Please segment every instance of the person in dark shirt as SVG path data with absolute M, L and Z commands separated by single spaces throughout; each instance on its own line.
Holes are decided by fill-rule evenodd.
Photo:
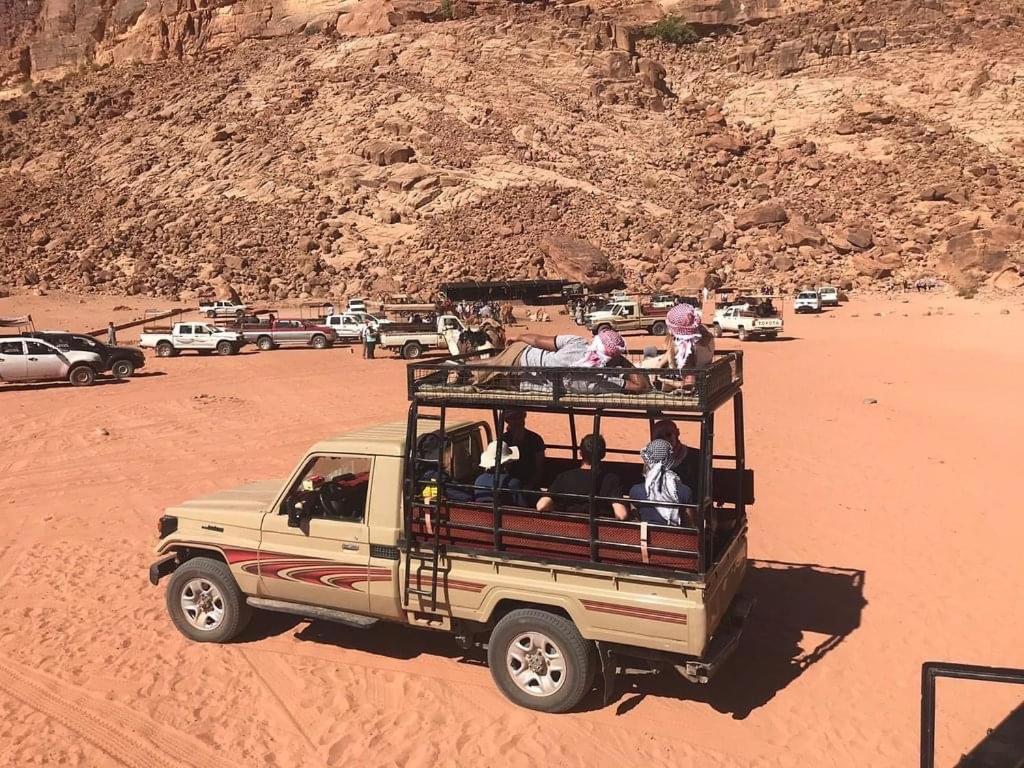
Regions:
M 520 506 L 526 506 L 521 493 L 522 485 L 520 481 L 509 473 L 518 462 L 520 449 L 503 442 L 500 462 L 501 468 L 499 503 Z M 485 471 L 478 476 L 474 483 L 474 502 L 493 502 L 496 476 L 494 471 L 495 465 L 499 463 L 496 458 L 497 452 L 497 441 L 492 441 L 481 456 L 480 465 Z
M 570 494 L 588 497 L 595 486 L 593 462 L 603 460 L 606 450 L 605 440 L 599 435 L 586 435 L 580 443 L 580 450 L 582 461 L 580 468 L 565 471 L 556 476 L 548 490 L 548 495 L 541 497 L 537 503 L 537 510 L 542 512 L 555 510 L 578 513 L 589 513 L 589 502 L 585 499 L 556 499 L 552 497 L 559 494 Z M 622 498 L 623 488 L 621 479 L 614 473 L 602 469 L 597 472 L 595 496 Z M 605 501 L 595 501 L 595 513 L 599 515 L 613 515 L 620 520 L 627 520 L 629 512 L 625 503 Z
M 520 482 L 523 488 L 536 490 L 540 489 L 543 475 L 546 446 L 542 436 L 526 428 L 526 411 L 522 409 L 513 409 L 505 412 L 506 430 L 503 436 L 503 443 L 517 447 L 519 454 L 518 460 L 509 466 L 509 473 Z

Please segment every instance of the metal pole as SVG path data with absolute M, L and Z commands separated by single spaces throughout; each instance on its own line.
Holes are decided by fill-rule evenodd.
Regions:
M 595 454 L 591 456 L 592 461 L 591 470 L 591 484 L 588 502 L 588 508 L 590 535 L 590 554 L 592 562 L 597 562 L 599 553 L 597 544 L 598 536 L 598 530 L 594 497 L 598 490 L 598 483 L 601 460 L 595 449 Z M 596 441 L 600 435 L 601 410 L 596 408 L 594 417 L 593 435 Z
M 733 398 L 735 446 L 735 466 L 738 474 L 737 495 L 736 503 L 738 512 L 742 519 L 745 519 L 745 441 L 743 399 L 742 392 L 737 391 Z
M 499 503 L 499 494 L 501 486 L 501 465 L 500 458 L 502 454 L 505 419 L 505 410 L 498 413 L 496 428 L 497 433 L 496 444 L 495 465 L 493 469 L 492 492 L 492 505 L 494 546 L 496 551 L 501 551 L 501 522 L 502 514 Z
M 926 663 L 922 665 L 921 712 L 921 768 L 934 768 L 935 716 L 935 695 L 936 691 L 934 667 L 933 663 Z
M 698 476 L 698 485 L 697 494 L 699 514 L 696 522 L 700 544 L 699 568 L 702 573 L 706 572 L 709 565 L 711 556 L 710 547 L 710 537 L 708 536 L 707 513 L 711 503 L 711 470 L 713 450 L 714 424 L 714 412 L 705 415 L 701 423 L 701 470 Z

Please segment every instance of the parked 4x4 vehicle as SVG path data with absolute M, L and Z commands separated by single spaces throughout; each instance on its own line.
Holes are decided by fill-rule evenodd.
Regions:
M 618 665 L 669 665 L 692 682 L 705 683 L 736 648 L 751 601 L 738 593 L 747 567 L 747 504 L 753 503 L 753 474 L 745 467 L 741 352 L 721 353 L 709 368 L 673 371 L 694 386 L 673 394 L 630 394 L 601 385 L 599 396 L 574 394 L 574 388 L 525 389 L 518 385 L 543 377 L 576 375 L 613 382 L 616 369 L 508 368 L 494 387 L 464 384 L 473 371 L 459 359 L 411 364 L 408 379 L 411 404 L 406 421 L 369 427 L 314 444 L 286 480 L 254 483 L 170 507 L 159 520 L 158 560 L 149 569 L 153 585 L 169 575 L 165 604 L 175 626 L 192 641 L 228 642 L 244 629 L 253 608 L 365 627 L 382 620 L 448 632 L 463 649 L 484 647 L 495 684 L 513 702 L 535 710 L 560 713 L 574 708 L 599 679 L 609 702 Z M 624 496 L 606 497 L 593 485 L 585 496 L 560 494 L 551 486 L 555 476 L 578 465 L 581 430 L 614 435 L 632 420 L 641 441 L 657 419 L 669 419 L 700 434 L 685 473 L 693 491 L 692 503 L 669 504 L 684 521 L 677 525 L 616 518 L 610 504 L 630 504 Z M 485 447 L 498 435 L 495 455 L 502 455 L 503 414 L 508 407 L 564 415 L 569 445 L 549 443 L 540 486 L 554 508 L 539 513 L 534 491 L 526 503 L 493 492 L 487 501 L 472 501 Z M 594 456 L 596 469 L 617 473 L 624 483 L 643 481 L 640 462 Z M 734 428 L 727 455 L 713 446 L 716 410 L 731 403 Z M 500 463 L 492 487 L 503 488 Z M 607 456 L 630 454 L 610 447 Z
M 139 346 L 145 348 L 154 348 L 159 357 L 174 357 L 187 350 L 194 350 L 201 354 L 210 354 L 231 355 L 236 354 L 247 342 L 238 331 L 226 330 L 200 322 L 175 323 L 171 328 L 145 328 L 140 337 Z
M 794 313 L 813 313 L 820 312 L 822 308 L 822 301 L 818 291 L 800 291 L 797 295 L 794 301 Z
M 838 289 L 831 286 L 823 286 L 818 289 L 818 293 L 820 297 L 821 306 L 840 306 L 840 298 Z
M 145 356 L 140 348 L 125 346 L 112 346 L 104 343 L 91 336 L 63 331 L 34 331 L 25 335 L 44 340 L 65 352 L 75 351 L 96 353 L 100 358 L 103 371 L 109 371 L 116 378 L 121 379 L 131 377 L 139 369 L 145 367 Z
M 337 340 L 337 336 L 333 329 L 315 321 L 296 319 L 282 319 L 262 317 L 231 325 L 227 329 L 239 332 L 246 341 L 254 343 L 262 351 L 273 350 L 279 346 L 296 345 L 306 346 L 318 349 L 326 349 L 332 347 Z
M 87 386 L 93 384 L 98 373 L 104 369 L 99 355 L 94 352 L 74 351 L 64 351 L 43 340 L 31 337 L 0 337 L 0 381 L 9 382 L 52 381 L 66 380 L 75 386 Z
M 227 300 L 213 300 L 209 301 L 201 301 L 198 308 L 199 312 L 208 318 L 233 317 L 240 319 L 244 316 L 247 308 L 245 304 L 237 303 Z

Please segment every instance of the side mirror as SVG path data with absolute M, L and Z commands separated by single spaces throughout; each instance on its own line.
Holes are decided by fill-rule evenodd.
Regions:
M 293 528 L 302 528 L 304 523 L 310 519 L 311 513 L 307 510 L 303 501 L 293 501 L 288 503 L 288 517 L 287 526 Z

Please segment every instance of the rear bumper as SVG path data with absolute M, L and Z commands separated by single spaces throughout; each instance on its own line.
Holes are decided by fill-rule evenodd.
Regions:
M 738 646 L 745 623 L 756 601 L 752 596 L 740 594 L 734 598 L 728 614 L 724 617 L 702 657 L 677 665 L 678 671 L 692 683 L 707 683 L 723 664 L 735 651 Z

